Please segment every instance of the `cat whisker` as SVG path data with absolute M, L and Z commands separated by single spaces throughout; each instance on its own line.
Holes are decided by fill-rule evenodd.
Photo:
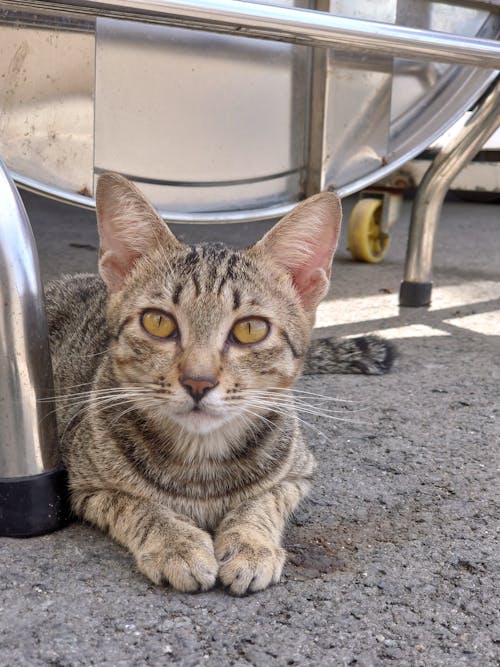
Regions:
M 267 401 L 273 404 L 278 404 L 284 407 L 295 408 L 302 411 L 312 411 L 315 413 L 323 415 L 333 415 L 333 413 L 340 413 L 345 414 L 346 408 L 336 409 L 330 409 L 326 408 L 322 405 L 318 406 L 317 404 L 311 403 L 299 397 L 295 397 L 284 394 L 279 395 L 275 393 L 270 393 L 266 391 L 252 390 L 245 390 L 241 392 L 243 398 L 253 399 Z M 369 408 L 366 407 L 353 410 L 351 408 L 350 412 L 356 412 L 365 411 Z
M 333 415 L 333 413 L 340 413 L 345 414 L 346 409 L 350 412 L 359 412 L 368 410 L 368 406 L 354 409 L 349 406 L 344 406 L 338 409 L 332 409 L 325 405 L 326 400 L 317 400 L 312 403 L 310 397 L 295 396 L 282 392 L 278 394 L 275 390 L 271 392 L 264 390 L 241 390 L 239 397 L 232 396 L 230 400 L 241 400 L 241 398 L 250 400 L 257 399 L 269 401 L 273 404 L 279 403 L 282 407 L 287 407 L 291 409 L 296 409 L 304 411 L 312 411 L 315 413 Z
M 266 391 L 283 393 L 287 392 L 291 392 L 294 394 L 301 394 L 307 396 L 311 396 L 315 397 L 320 398 L 327 401 L 347 403 L 359 403 L 359 401 L 328 396 L 315 392 L 311 392 L 306 390 L 298 389 L 294 387 L 289 387 L 285 388 L 281 387 L 268 387 Z
M 131 406 L 130 406 L 121 412 L 120 413 L 117 417 L 110 422 L 111 427 L 112 426 L 118 422 L 127 414 L 137 409 L 137 402 L 133 402 L 135 403 Z M 144 408 L 144 405 L 140 407 Z
M 262 421 L 268 425 L 270 425 L 273 429 L 277 429 L 283 433 L 283 429 L 267 418 L 263 415 L 259 413 L 252 411 L 246 407 L 242 407 L 241 410 L 244 413 L 251 415 L 255 418 L 255 417 Z M 255 427 L 252 419 L 251 422 L 254 431 Z
M 86 411 L 90 404 L 86 403 L 77 410 L 71 417 L 68 421 L 60 437 L 61 442 L 62 442 L 66 433 L 70 427 L 73 422 L 80 417 L 82 417 L 82 422 L 85 418 L 90 416 L 90 413 Z M 98 409 L 93 412 L 92 416 L 94 416 L 109 408 L 111 403 L 110 401 L 109 403 L 103 406 L 101 404 Z
M 89 405 L 93 396 L 93 392 L 82 392 L 81 394 L 75 395 L 64 402 L 64 407 L 65 409 L 82 407 L 80 408 L 83 409 Z M 66 398 L 63 396 L 56 396 L 58 397 L 41 399 L 37 402 L 45 403 L 44 402 L 56 403 L 56 407 L 52 410 L 44 415 L 40 422 L 41 423 L 52 414 L 56 413 L 59 407 L 57 404 L 60 398 Z M 104 396 L 98 395 L 97 398 L 110 398 L 121 397 L 125 394 L 123 392 L 119 393 L 117 392 L 112 396 L 106 395 Z
M 300 398 L 287 396 L 283 394 L 284 395 L 279 396 L 279 403 L 284 406 L 287 405 L 291 408 L 295 407 L 300 408 L 317 410 L 319 407 L 323 412 L 334 413 L 340 413 L 345 414 L 345 408 L 337 409 L 325 409 L 321 406 L 301 400 Z M 277 394 L 270 394 L 266 392 L 251 391 L 247 392 L 242 392 L 243 396 L 250 399 L 255 398 L 259 399 L 269 400 L 275 403 L 276 401 Z M 351 410 L 351 412 L 367 410 L 369 408 L 359 408 L 356 410 Z
M 289 415 L 294 408 L 299 412 L 332 420 L 350 423 L 360 425 L 366 425 L 368 422 L 339 417 L 321 410 L 317 410 L 311 407 L 307 407 L 283 402 L 279 402 L 255 398 L 255 400 L 250 399 L 252 404 L 253 405 L 275 410 L 277 407 L 281 410 L 283 415 Z
M 77 408 L 75 413 L 70 418 L 65 426 L 64 430 L 59 438 L 62 441 L 66 433 L 73 422 L 83 414 L 85 419 L 85 413 L 94 399 L 96 399 L 97 407 L 92 413 L 93 416 L 97 415 L 110 408 L 123 404 L 128 403 L 132 400 L 137 400 L 141 395 L 134 396 L 133 392 L 121 392 L 112 396 L 98 397 L 90 397 L 81 401 L 80 407 L 77 402 L 72 406 Z M 91 415 L 89 410 L 89 412 L 87 416 Z
M 69 400 L 90 397 L 94 396 L 98 397 L 116 393 L 123 394 L 131 390 L 135 392 L 143 391 L 143 388 L 130 386 L 132 387 L 115 387 L 103 389 L 93 389 L 86 391 L 57 395 L 50 397 L 45 397 L 37 400 L 39 402 L 43 402 Z
M 304 420 L 295 413 L 295 417 L 303 426 L 312 430 L 318 434 L 326 441 L 327 437 L 320 429 L 315 426 Z M 284 417 L 288 417 L 291 415 L 287 412 L 284 412 L 275 408 L 271 406 L 265 406 L 269 411 Z M 254 416 L 261 417 L 261 415 L 250 411 L 246 408 L 242 408 L 243 410 L 248 412 Z M 276 428 L 275 424 L 272 425 Z M 283 429 L 278 429 L 281 430 L 283 433 Z
M 113 396 L 99 397 L 97 401 L 95 397 L 90 397 L 76 401 L 72 404 L 64 407 L 75 409 L 77 409 L 77 415 L 79 411 L 87 409 L 94 401 L 99 408 L 104 407 L 117 401 L 126 400 L 130 400 L 130 396 L 126 396 L 123 394 L 118 394 Z
M 141 392 L 127 391 L 128 392 L 117 393 L 113 395 L 104 396 L 90 397 L 89 404 L 93 399 L 99 408 L 102 405 L 110 403 L 111 405 L 114 401 L 125 400 L 138 400 L 144 397 L 146 395 Z
M 133 411 L 138 408 L 145 410 L 158 408 L 158 399 L 164 399 L 164 395 L 150 394 L 143 394 L 133 398 L 134 404 L 129 408 L 120 413 L 110 424 L 114 424 L 120 420 L 126 414 Z M 186 434 L 188 433 L 186 430 Z

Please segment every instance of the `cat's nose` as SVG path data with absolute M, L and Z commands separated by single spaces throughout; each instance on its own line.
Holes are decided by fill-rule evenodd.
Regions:
M 197 404 L 207 393 L 218 385 L 218 381 L 212 377 L 199 377 L 181 376 L 179 380 L 181 384 L 191 396 Z

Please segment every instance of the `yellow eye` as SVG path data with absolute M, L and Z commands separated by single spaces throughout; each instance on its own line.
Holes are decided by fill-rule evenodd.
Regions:
M 141 321 L 143 328 L 150 334 L 156 337 L 163 338 L 167 338 L 173 335 L 177 330 L 177 325 L 173 317 L 159 310 L 147 310 L 142 314 Z
M 263 340 L 268 334 L 270 327 L 268 322 L 262 319 L 256 318 L 249 318 L 238 321 L 232 328 L 231 332 L 235 340 L 240 343 L 245 344 L 255 343 Z

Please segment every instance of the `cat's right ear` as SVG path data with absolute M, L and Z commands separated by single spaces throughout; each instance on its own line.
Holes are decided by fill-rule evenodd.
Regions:
M 99 273 L 111 292 L 120 291 L 125 279 L 139 258 L 148 254 L 156 248 L 181 245 L 155 210 L 138 188 L 124 177 L 115 173 L 105 173 L 98 178 L 96 190 L 96 208 L 100 240 L 99 259 Z

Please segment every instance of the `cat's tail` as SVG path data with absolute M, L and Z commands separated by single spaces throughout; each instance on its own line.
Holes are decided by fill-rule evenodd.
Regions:
M 326 338 L 316 339 L 311 342 L 303 369 L 303 374 L 328 374 L 357 373 L 377 375 L 389 372 L 393 365 L 396 355 L 396 350 L 393 344 L 377 336 L 367 335 L 348 339 Z

